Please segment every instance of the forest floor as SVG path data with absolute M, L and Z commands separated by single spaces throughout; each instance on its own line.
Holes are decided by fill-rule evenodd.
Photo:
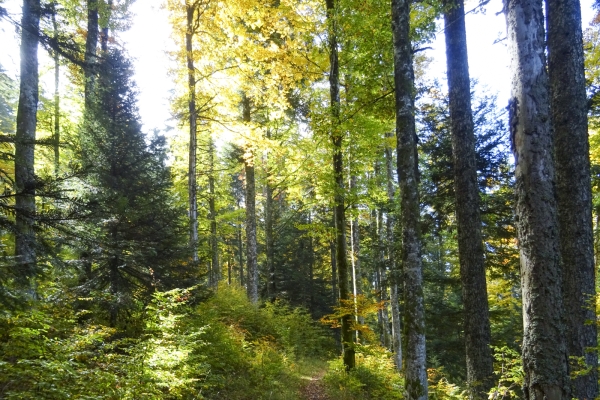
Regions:
M 301 398 L 307 400 L 330 400 L 326 393 L 324 385 L 322 379 L 326 372 L 326 370 L 324 369 L 319 371 L 315 375 L 311 376 L 305 376 L 301 377 L 307 382 L 301 389 Z

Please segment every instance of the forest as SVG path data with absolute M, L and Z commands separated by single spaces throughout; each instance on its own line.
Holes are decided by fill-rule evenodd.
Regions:
M 490 0 L 162 0 L 160 12 L 168 17 L 174 48 L 166 55 L 174 66 L 168 75 L 153 78 L 170 82 L 172 129 L 145 129 L 138 105 L 141 95 L 134 79 L 134 63 L 121 36 L 136 18 L 128 0 L 0 0 L 0 28 L 18 32 L 20 69 L 14 74 L 0 64 L 0 399 L 101 399 L 348 400 L 501 399 L 562 400 L 599 398 L 597 265 L 600 251 L 600 10 L 588 28 L 578 0 L 507 0 L 503 1 L 510 74 L 510 99 L 506 105 L 469 74 L 467 40 L 466 14 L 483 12 Z M 425 51 L 436 37 L 444 37 L 447 72 L 433 80 L 424 78 L 432 61 Z

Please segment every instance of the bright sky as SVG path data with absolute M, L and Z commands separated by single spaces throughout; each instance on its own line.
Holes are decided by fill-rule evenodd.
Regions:
M 140 90 L 139 107 L 145 130 L 156 128 L 162 129 L 167 125 L 172 125 L 169 103 L 173 84 L 172 79 L 168 74 L 170 62 L 165 52 L 172 45 L 167 13 L 159 7 L 163 0 L 138 0 L 132 5 L 133 18 L 130 30 L 119 35 L 124 40 L 129 53 L 134 59 L 136 72 L 135 79 Z M 471 76 L 494 92 L 498 93 L 498 106 L 506 105 L 509 94 L 508 60 L 505 41 L 494 43 L 499 39 L 503 39 L 506 35 L 505 19 L 502 13 L 502 0 L 491 0 L 483 13 L 468 13 L 467 18 L 467 32 L 470 70 Z M 13 27 L 3 20 L 0 24 L 0 41 L 2 48 L 0 52 L 0 64 L 16 78 L 19 64 L 18 38 Z M 433 49 L 428 51 L 428 55 L 434 59 L 428 71 L 431 78 L 444 77 L 446 68 L 444 36 L 439 23 L 437 39 L 430 45 Z M 582 15 L 585 29 L 593 17 L 592 4 L 593 0 L 580 0 L 582 5 Z M 7 0 L 4 4 L 16 20 L 20 20 L 20 0 Z M 477 1 L 467 1 L 466 10 L 473 9 Z
M 508 67 L 510 61 L 507 54 L 507 45 L 506 40 L 496 42 L 506 37 L 506 20 L 502 11 L 503 7 L 502 0 L 491 0 L 485 8 L 485 12 L 468 13 L 466 17 L 467 43 L 469 58 L 470 77 L 477 79 L 481 85 L 488 87 L 491 91 L 498 94 L 498 106 L 503 107 L 508 104 L 508 100 L 510 93 L 510 83 Z M 439 21 L 438 26 L 438 34 L 435 41 L 430 46 L 434 49 L 427 52 L 433 59 L 432 66 L 428 69 L 430 78 L 443 77 L 446 72 L 445 43 L 443 32 L 443 21 Z M 582 9 L 582 23 L 584 31 L 588 27 L 594 16 L 592 8 L 593 0 L 580 0 Z M 465 11 L 471 10 L 481 1 L 466 0 Z

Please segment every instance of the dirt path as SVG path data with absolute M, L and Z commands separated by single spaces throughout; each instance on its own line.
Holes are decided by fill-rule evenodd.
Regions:
M 312 377 L 301 377 L 307 381 L 305 386 L 301 390 L 301 395 L 303 399 L 310 400 L 331 400 L 326 394 L 322 379 L 325 374 L 325 369 L 316 375 Z

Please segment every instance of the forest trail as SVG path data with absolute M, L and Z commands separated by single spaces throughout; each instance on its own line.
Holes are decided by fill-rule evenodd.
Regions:
M 325 391 L 325 388 L 322 379 L 326 372 L 326 369 L 320 371 L 316 374 L 311 377 L 303 376 L 302 379 L 306 380 L 306 384 L 301 388 L 301 398 L 307 400 L 330 400 Z

